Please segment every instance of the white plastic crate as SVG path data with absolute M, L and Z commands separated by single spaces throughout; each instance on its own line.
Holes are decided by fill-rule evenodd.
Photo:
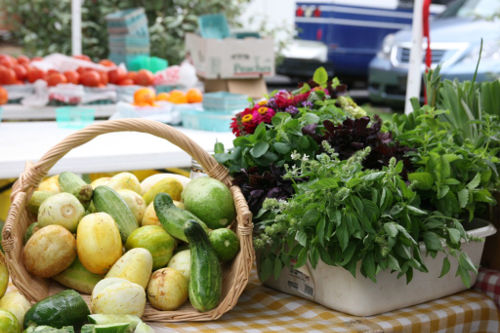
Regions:
M 445 276 L 439 279 L 444 255 L 440 253 L 434 258 L 428 256 L 424 257 L 424 262 L 430 272 L 426 273 L 415 270 L 412 281 L 407 285 L 405 276 L 398 279 L 396 274 L 392 274 L 388 271 L 379 272 L 376 283 L 362 276 L 358 268 L 355 279 L 345 268 L 327 265 L 320 260 L 314 270 L 309 263 L 299 269 L 285 268 L 277 280 L 272 277 L 264 282 L 265 285 L 289 294 L 296 295 L 316 302 L 334 310 L 357 316 L 369 316 L 402 308 L 450 295 L 467 289 L 460 277 L 455 276 L 457 265 L 455 258 L 450 258 L 451 265 L 450 270 Z M 481 220 L 477 220 L 473 222 L 478 228 L 468 231 L 469 235 L 483 239 L 483 241 L 473 241 L 462 244 L 462 250 L 467 253 L 475 265 L 479 265 L 484 245 L 484 238 L 495 233 L 496 229 L 491 224 Z M 471 277 L 471 284 L 475 283 L 477 275 Z

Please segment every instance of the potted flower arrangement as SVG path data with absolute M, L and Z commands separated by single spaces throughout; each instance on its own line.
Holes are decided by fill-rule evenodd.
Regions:
M 332 308 L 355 314 L 368 315 L 423 301 L 458 291 L 456 283 L 446 290 L 429 290 L 425 296 L 420 290 L 427 288 L 411 281 L 416 276 L 423 277 L 428 288 L 438 276 L 447 275 L 451 267 L 456 268 L 460 288 L 469 287 L 475 278 L 479 259 L 475 253 L 472 259 L 463 248 L 463 243 L 471 241 L 471 234 L 466 231 L 477 214 L 495 203 L 490 190 L 496 187 L 499 179 L 497 169 L 500 161 L 491 147 L 500 126 L 494 117 L 485 118 L 491 132 L 479 143 L 461 140 L 444 118 L 447 112 L 414 102 L 415 111 L 409 115 L 396 115 L 386 124 L 376 115 L 370 116 L 350 98 L 344 94 L 346 89 L 337 79 L 329 80 L 324 68 L 316 70 L 312 80 L 293 91 L 276 91 L 264 101 L 252 105 L 234 117 L 231 127 L 235 135 L 234 148 L 226 152 L 220 143 L 215 146 L 215 158 L 227 167 L 241 188 L 254 215 L 254 241 L 260 278 L 271 286 L 315 300 Z M 329 288 L 318 286 L 318 279 L 335 281 L 338 293 L 347 289 L 354 296 L 353 281 L 363 281 L 357 292 L 361 297 L 370 290 L 392 292 L 396 298 L 401 291 L 393 285 L 405 275 L 404 289 L 417 284 L 416 298 L 397 301 L 383 307 L 376 307 L 381 295 L 374 292 L 366 308 L 360 310 L 342 306 L 346 298 L 332 301 L 333 295 L 323 293 Z M 334 278 L 339 276 L 350 277 L 350 289 Z M 293 286 L 295 291 L 283 287 L 283 277 L 289 269 L 284 286 Z M 311 280 L 316 283 L 316 291 L 307 289 Z M 353 307 L 363 301 L 354 297 Z M 336 270 L 324 270 L 325 266 Z

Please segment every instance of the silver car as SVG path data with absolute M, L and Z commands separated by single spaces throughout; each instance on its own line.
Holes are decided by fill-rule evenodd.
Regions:
M 471 80 L 473 76 L 479 55 L 481 39 L 483 39 L 483 50 L 477 77 L 477 81 L 493 80 L 500 77 L 500 0 L 459 0 L 449 5 L 443 13 L 431 22 L 430 31 L 432 58 L 432 67 L 440 64 L 443 79 Z M 396 105 L 404 102 L 411 42 L 411 30 L 402 30 L 394 34 L 389 35 L 385 38 L 381 49 L 369 65 L 369 96 L 372 101 Z M 421 71 L 424 72 L 424 64 Z

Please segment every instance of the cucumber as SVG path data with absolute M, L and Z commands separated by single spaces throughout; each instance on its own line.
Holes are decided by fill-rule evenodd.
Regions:
M 191 258 L 191 269 L 189 283 L 189 298 L 193 307 L 202 312 L 205 312 L 214 308 L 218 305 L 221 297 L 222 285 L 222 273 L 220 264 L 216 253 L 209 241 L 207 234 L 201 225 L 196 220 L 190 220 L 185 223 L 184 232 L 189 242 Z
M 153 333 L 155 332 L 154 329 L 143 322 L 140 322 L 137 326 L 134 332 L 135 333 Z
M 212 231 L 209 236 L 209 240 L 217 254 L 218 258 L 223 262 L 226 262 L 231 260 L 235 257 L 238 252 L 240 248 L 240 243 L 238 238 L 236 234 L 232 230 L 225 228 L 220 228 Z
M 38 191 L 34 191 L 28 202 L 27 207 L 30 212 L 35 216 L 37 216 L 39 208 L 43 201 L 49 197 L 55 194 L 54 192 L 45 191 L 41 191 L 37 190 Z
M 66 287 L 77 290 L 77 291 L 88 294 L 91 294 L 94 287 L 104 276 L 90 272 L 84 267 L 77 257 L 73 262 L 70 267 L 65 270 L 61 273 L 53 277 L 53 279 L 61 284 Z
M 86 321 L 90 311 L 87 305 L 79 293 L 73 290 L 65 290 L 63 291 L 48 297 L 37 303 L 32 306 L 25 315 L 24 320 L 24 327 L 28 327 L 32 325 L 48 325 L 53 327 L 60 328 L 64 326 L 79 325 Z
M 38 222 L 33 222 L 35 223 L 30 224 L 27 229 L 24 235 L 23 240 L 23 244 L 25 244 L 33 234 L 35 232 L 40 229 L 40 225 L 39 227 Z
M 109 187 L 100 185 L 94 189 L 93 202 L 97 211 L 107 213 L 112 216 L 118 227 L 122 242 L 125 243 L 128 237 L 134 230 L 138 228 L 138 224 L 134 215 L 126 203 L 119 195 L 116 191 Z
M 130 327 L 128 323 L 114 323 L 112 324 L 105 324 L 101 325 L 89 324 L 84 325 L 81 329 L 81 333 L 132 333 L 134 329 Z
M 92 197 L 93 189 L 91 185 L 86 183 L 82 178 L 75 174 L 71 172 L 63 172 L 59 174 L 59 186 L 63 192 L 67 192 L 72 194 L 78 198 L 83 205 L 89 203 Z
M 42 326 L 32 326 L 23 331 L 23 333 L 75 333 L 74 328 L 71 326 L 65 326 L 61 328 L 56 328 L 44 325 Z
M 158 193 L 154 199 L 154 208 L 157 216 L 164 229 L 172 236 L 185 242 L 189 242 L 184 233 L 184 224 L 189 220 L 194 220 L 198 222 L 206 233 L 210 233 L 210 230 L 203 221 L 190 212 L 176 207 L 170 195 L 166 193 Z
M 126 323 L 128 323 L 131 328 L 135 328 L 141 321 L 140 317 L 133 315 L 126 315 L 122 314 L 118 315 L 108 314 L 92 314 L 88 316 L 88 318 L 90 323 L 103 325 L 102 324 Z

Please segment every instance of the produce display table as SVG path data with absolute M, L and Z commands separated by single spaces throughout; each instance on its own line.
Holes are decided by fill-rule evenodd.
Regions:
M 3 112 L 2 119 L 5 120 L 13 120 L 17 121 L 32 120 L 55 120 L 56 118 L 55 109 L 58 108 L 53 106 L 37 107 L 29 107 L 18 104 L 12 104 L 8 105 L 2 105 Z M 86 108 L 90 108 L 95 110 L 95 118 L 108 118 L 116 112 L 116 104 L 104 104 L 102 105 L 94 105 L 82 106 Z
M 189 167 L 191 163 L 191 157 L 179 148 L 167 141 L 148 134 L 133 132 L 119 132 L 102 135 L 70 152 L 51 169 L 50 173 L 57 173 L 70 170 L 76 173 L 89 173 L 115 171 L 179 167 Z M 76 130 L 59 128 L 56 122 L 1 122 L 0 127 L 0 179 L 17 177 L 24 169 L 26 161 L 36 162 L 47 151 Z M 191 138 L 207 151 L 212 151 L 216 142 L 222 142 L 225 147 L 232 147 L 233 134 L 229 132 L 211 132 L 192 130 L 176 127 Z
M 474 289 L 482 292 L 493 299 L 497 306 L 500 308 L 500 271 L 484 268 L 480 268 L 477 280 Z
M 357 317 L 330 310 L 322 306 L 300 298 L 282 293 L 262 286 L 258 280 L 254 269 L 249 283 L 234 309 L 215 322 L 161 324 L 157 323 L 150 323 L 159 333 L 170 332 L 231 332 L 235 331 L 256 332 L 268 332 L 272 331 L 291 332 L 445 332 L 498 332 L 500 328 L 499 322 L 500 318 L 498 309 L 493 301 L 481 292 L 470 290 L 429 302 L 395 311 L 369 317 Z

